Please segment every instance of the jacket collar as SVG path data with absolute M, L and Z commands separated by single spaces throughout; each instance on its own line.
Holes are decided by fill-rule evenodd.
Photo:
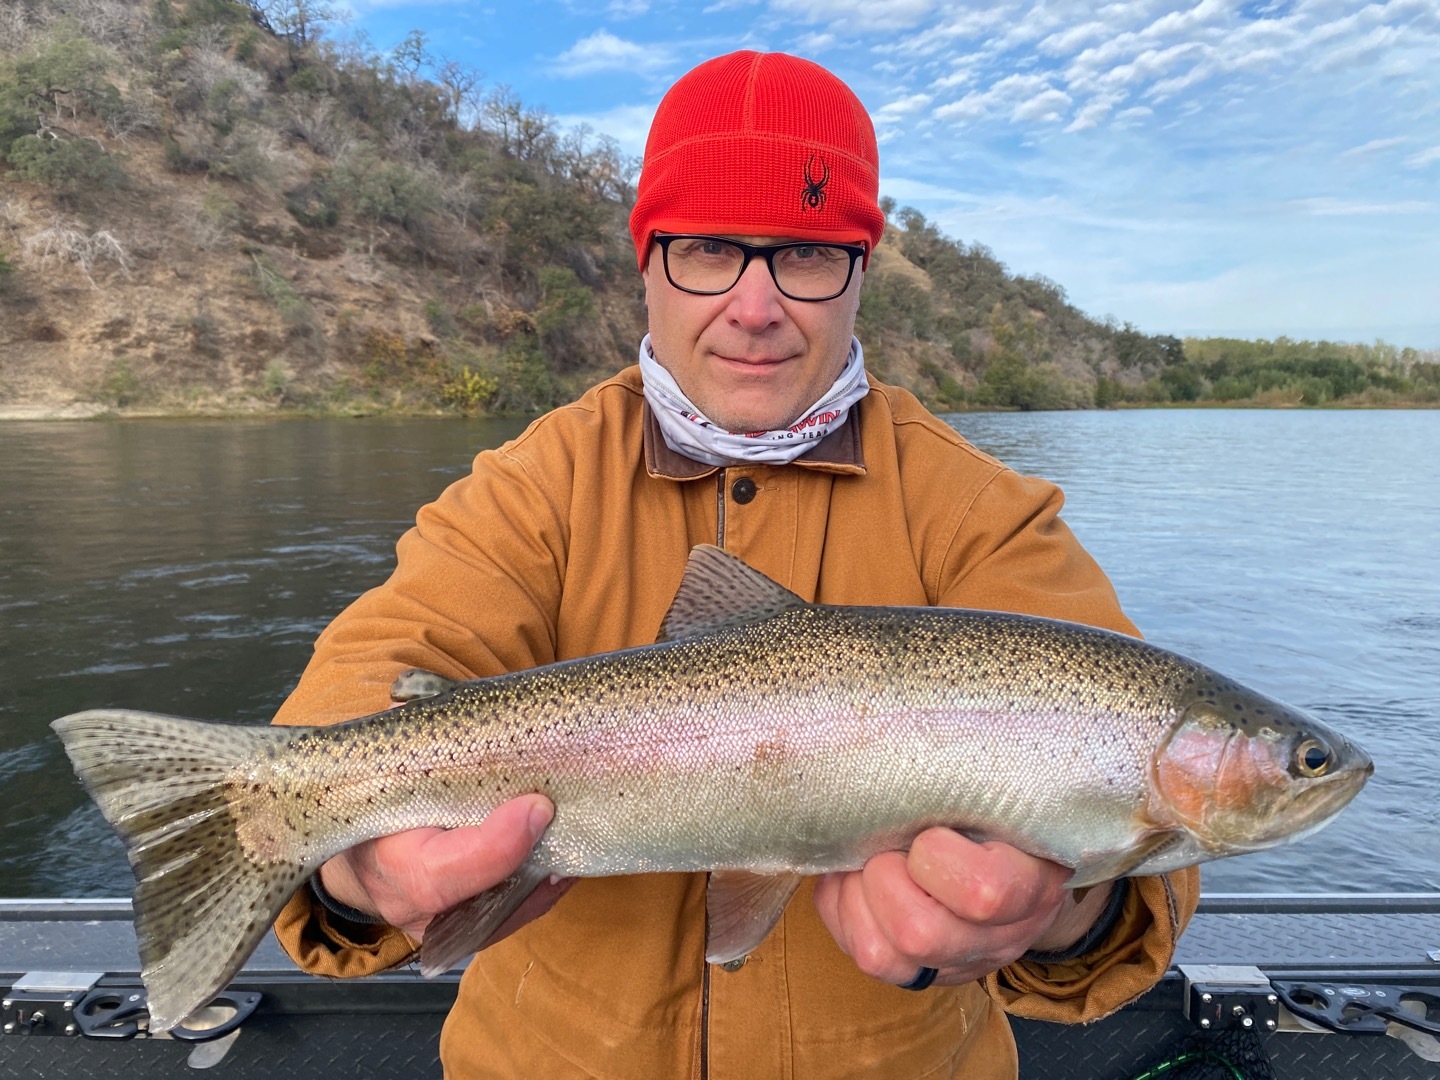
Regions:
M 861 438 L 860 426 L 864 403 L 863 399 L 852 407 L 845 423 L 817 442 L 813 448 L 794 461 L 793 465 L 815 471 L 846 475 L 864 475 L 866 471 Z M 671 449 L 665 440 L 648 402 L 642 402 L 644 455 L 647 472 L 652 478 L 686 481 L 703 478 L 719 471 L 719 467 L 694 460 Z

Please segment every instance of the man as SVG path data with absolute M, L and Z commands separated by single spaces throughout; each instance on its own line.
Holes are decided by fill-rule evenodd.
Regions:
M 826 70 L 790 56 L 742 52 L 708 61 L 681 79 L 662 100 L 651 131 L 632 222 L 651 326 L 634 367 L 541 419 L 423 510 L 399 545 L 396 574 L 354 604 L 319 639 L 314 660 L 277 722 L 331 722 L 383 708 L 393 676 L 410 665 L 461 678 L 488 675 L 652 641 L 695 543 L 717 543 L 807 599 L 830 603 L 959 605 L 1048 615 L 1133 632 L 1105 578 L 1058 518 L 1059 492 L 979 454 L 902 390 L 868 384 L 853 324 L 868 257 L 883 233 L 874 129 L 858 99 Z M 1199 890 L 1195 871 L 1096 887 L 1080 898 L 1061 887 L 1068 871 L 1010 848 L 935 828 L 854 872 L 829 875 L 798 895 L 770 936 L 743 964 L 705 964 L 705 875 L 650 875 L 581 881 L 548 913 L 564 883 L 535 896 L 469 967 L 441 1043 L 447 1075 L 458 1077 L 1015 1077 L 1015 1051 L 1003 1012 L 1066 1021 L 1093 1020 L 1136 996 L 1162 974 Z M 500 881 L 522 861 L 552 812 L 538 794 L 505 804 L 479 829 L 421 830 L 371 842 L 331 860 L 283 912 L 276 931 L 301 966 L 330 975 L 364 974 L 406 961 L 433 916 Z

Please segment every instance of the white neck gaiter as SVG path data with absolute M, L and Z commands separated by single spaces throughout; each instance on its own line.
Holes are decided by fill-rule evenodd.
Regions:
M 852 336 L 850 352 L 845 365 L 834 384 L 801 418 L 785 429 L 747 433 L 727 433 L 702 414 L 683 393 L 669 372 L 654 358 L 648 333 L 640 344 L 639 357 L 645 397 L 655 415 L 667 445 L 676 452 L 709 465 L 726 466 L 749 462 L 780 464 L 792 462 L 824 436 L 844 424 L 850 408 L 869 391 L 860 342 Z

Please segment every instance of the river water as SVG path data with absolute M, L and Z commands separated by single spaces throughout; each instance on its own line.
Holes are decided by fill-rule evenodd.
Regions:
M 78 786 L 47 722 L 88 706 L 119 706 L 219 719 L 264 722 L 295 683 L 316 633 L 354 596 L 387 576 L 395 541 L 420 505 L 466 471 L 475 452 L 519 433 L 514 421 L 340 419 L 0 423 L 0 896 L 127 896 L 132 882 L 121 847 Z M 1196 410 L 965 415 L 949 418 L 965 436 L 1018 469 L 1058 481 L 1067 493 L 1067 520 L 1111 575 L 1128 612 L 1149 638 L 1322 717 L 1363 743 L 1376 759 L 1377 775 L 1338 823 L 1294 846 L 1209 865 L 1208 891 L 1440 891 L 1440 412 Z

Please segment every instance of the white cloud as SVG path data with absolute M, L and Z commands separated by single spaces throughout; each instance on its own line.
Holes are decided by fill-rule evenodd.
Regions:
M 1379 26 L 1359 40 L 1350 40 L 1331 50 L 1318 61 L 1317 69 L 1322 72 L 1336 72 L 1372 63 L 1390 46 L 1396 43 L 1401 35 L 1399 30 L 1392 26 Z
M 1427 213 L 1433 213 L 1440 209 L 1440 204 L 1419 200 L 1410 200 L 1388 203 L 1344 200 L 1328 197 L 1314 197 L 1304 199 L 1292 200 L 1291 204 L 1305 213 L 1317 216 L 1364 216 Z
M 1372 156 L 1386 150 L 1403 145 L 1411 140 L 1405 137 L 1391 137 L 1371 140 L 1363 144 L 1345 150 L 1338 156 L 1342 159 L 1362 158 Z
M 1068 133 L 1083 131 L 1096 127 L 1104 120 L 1109 117 L 1114 108 L 1112 102 L 1104 100 L 1097 100 L 1087 104 L 1077 111 L 1075 118 L 1064 130 Z
M 1420 152 L 1406 159 L 1405 164 L 1412 168 L 1423 167 L 1440 160 L 1440 144 Z
M 941 202 L 952 202 L 961 201 L 973 203 L 977 200 L 972 193 L 903 177 L 892 177 L 882 176 L 880 186 L 882 194 L 888 195 L 902 204 L 906 204 L 918 201 Z
M 1013 120 L 1041 123 L 1053 123 L 1061 120 L 1072 101 L 1071 97 L 1062 91 L 1051 88 L 1047 89 L 1016 106 L 1012 111 L 1011 116 Z
M 920 111 L 934 99 L 932 95 L 921 93 L 916 93 L 886 104 L 873 113 L 873 117 L 877 120 L 891 120 Z
M 835 46 L 838 40 L 835 34 L 827 32 L 811 32 L 803 35 L 795 41 L 792 47 L 787 50 L 803 56 L 816 56 Z
M 1069 103 L 1069 97 L 1051 86 L 1048 75 L 1012 74 L 998 81 L 987 90 L 969 93 L 959 100 L 937 108 L 934 113 L 936 118 L 964 121 L 980 119 L 1003 110 L 1008 110 L 1012 118 L 1042 120 L 1049 116 L 1058 101 L 1053 95 L 1058 94 L 1065 104 Z M 1035 102 L 1041 102 L 1040 107 L 1035 107 Z
M 770 7 L 774 13 L 793 16 L 810 23 L 822 23 L 855 31 L 896 31 L 912 28 L 930 14 L 937 0 L 771 0 Z
M 663 49 L 624 40 L 602 28 L 582 39 L 555 59 L 551 66 L 554 73 L 563 77 L 576 77 L 604 72 L 650 72 L 667 65 L 670 60 Z
M 558 126 L 565 130 L 573 130 L 583 125 L 588 127 L 597 135 L 607 135 L 616 140 L 622 152 L 629 156 L 640 157 L 643 153 L 645 142 L 654 116 L 655 106 L 621 105 L 598 113 L 586 114 L 564 114 L 553 118 Z
M 646 14 L 650 7 L 648 0 L 611 0 L 607 6 L 607 12 L 611 15 L 618 18 L 632 18 Z

